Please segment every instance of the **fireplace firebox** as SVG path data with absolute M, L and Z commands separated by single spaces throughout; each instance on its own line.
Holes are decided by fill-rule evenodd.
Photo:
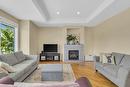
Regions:
M 79 60 L 79 50 L 69 50 L 69 52 L 68 50 L 69 54 L 68 57 L 69 55 L 69 60 Z

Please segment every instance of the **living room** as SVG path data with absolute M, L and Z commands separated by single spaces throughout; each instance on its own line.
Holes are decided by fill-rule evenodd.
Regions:
M 113 0 L 87 0 L 89 1 L 81 0 L 76 1 L 72 0 L 69 1 L 63 0 L 62 1 L 58 0 L 54 1 L 50 0 L 21 0 L 23 1 L 17 0 L 11 1 L 5 0 L 1 0 L 0 3 L 0 40 L 0 49 L 1 47 L 0 56 L 0 87 L 130 87 L 130 81 L 129 77 L 130 69 L 129 59 L 130 57 L 130 38 L 129 40 L 130 34 L 130 0 L 124 0 L 126 1 L 120 0 L 117 1 Z M 73 1 L 75 3 L 73 6 Z

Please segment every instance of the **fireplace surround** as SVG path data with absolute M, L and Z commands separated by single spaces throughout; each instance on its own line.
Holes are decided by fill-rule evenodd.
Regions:
M 84 59 L 84 54 L 83 45 L 82 44 L 80 45 L 64 45 L 64 57 L 63 61 L 67 61 L 65 62 L 69 61 L 67 62 L 71 61 L 73 62 L 74 61 L 83 61 Z

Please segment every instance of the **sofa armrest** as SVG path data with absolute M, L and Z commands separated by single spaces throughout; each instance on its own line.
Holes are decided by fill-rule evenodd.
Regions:
M 116 77 L 118 77 L 118 81 L 120 85 L 120 87 L 130 87 L 130 67 L 120 67 L 118 72 L 118 76 Z
M 94 62 L 100 62 L 100 56 L 94 56 L 93 59 L 94 57 Z
M 86 77 L 82 77 L 78 79 L 75 81 L 75 82 L 79 84 L 80 87 L 92 87 L 91 83 L 89 81 Z
M 12 80 L 11 78 L 7 76 L 8 77 L 4 77 L 0 79 L 0 84 L 14 84 L 13 78 Z

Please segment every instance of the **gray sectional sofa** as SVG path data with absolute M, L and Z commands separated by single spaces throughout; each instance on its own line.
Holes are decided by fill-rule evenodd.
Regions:
M 130 87 L 130 55 L 129 55 L 118 53 L 113 52 L 112 55 L 113 56 L 114 56 L 116 64 L 104 64 L 100 62 L 100 57 L 96 56 L 95 59 L 95 67 L 96 71 L 100 72 L 102 74 L 118 86 L 121 87 Z
M 15 81 L 20 81 L 21 82 L 22 81 L 31 73 L 37 68 L 38 64 L 38 56 L 34 55 L 30 56 L 29 55 L 25 55 L 21 52 L 23 51 L 18 51 L 20 52 L 11 53 L 13 54 L 0 55 L 0 61 L 7 63 L 12 66 L 14 67 L 12 68 L 14 68 L 16 72 L 12 73 L 9 73 L 9 75 L 3 74 L 1 72 L 0 77 L 1 78 L 2 78 L 6 76 L 8 76 L 14 80 Z

